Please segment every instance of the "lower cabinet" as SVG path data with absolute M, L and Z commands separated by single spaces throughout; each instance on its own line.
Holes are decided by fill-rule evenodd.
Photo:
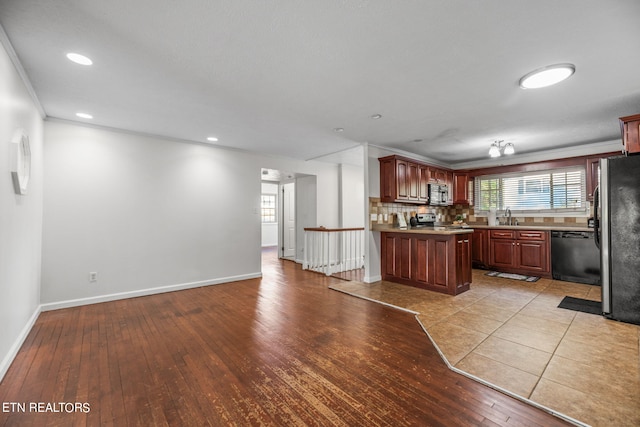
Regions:
M 435 291 L 455 295 L 468 290 L 471 282 L 471 233 L 461 234 L 431 234 L 382 232 L 382 279 Z
M 474 229 L 472 237 L 472 245 L 471 254 L 472 263 L 473 267 L 480 268 L 486 268 L 488 265 L 488 256 L 489 252 L 488 241 L 488 229 Z
M 550 266 L 549 231 L 513 230 L 495 230 L 493 229 L 489 231 L 489 257 L 488 266 L 505 272 L 537 275 L 544 277 L 550 277 Z

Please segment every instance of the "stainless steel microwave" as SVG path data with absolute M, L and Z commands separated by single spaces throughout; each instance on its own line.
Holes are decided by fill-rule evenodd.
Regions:
M 428 204 L 435 206 L 446 206 L 448 202 L 448 186 L 444 184 L 429 184 L 428 188 L 429 194 L 429 200 Z

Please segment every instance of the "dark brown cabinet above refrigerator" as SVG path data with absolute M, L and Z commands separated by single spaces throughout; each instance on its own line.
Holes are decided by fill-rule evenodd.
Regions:
M 640 153 L 640 114 L 629 116 L 619 118 L 621 128 L 624 152 L 628 154 L 633 153 Z

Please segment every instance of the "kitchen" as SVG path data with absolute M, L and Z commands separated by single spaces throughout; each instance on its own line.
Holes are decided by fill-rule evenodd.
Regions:
M 380 301 L 414 313 L 451 368 L 532 401 L 572 419 L 595 425 L 611 424 L 632 425 L 638 422 L 637 384 L 618 381 L 621 370 L 637 376 L 640 299 L 637 272 L 627 269 L 628 263 L 606 255 L 617 247 L 626 248 L 616 256 L 621 258 L 637 247 L 635 227 L 639 223 L 634 206 L 640 198 L 637 192 L 639 156 L 638 136 L 640 114 L 621 118 L 621 151 L 513 166 L 463 171 L 442 171 L 445 195 L 436 194 L 436 203 L 430 203 L 430 183 L 442 184 L 431 178 L 441 171 L 438 167 L 397 155 L 380 157 L 380 197 L 371 197 L 369 205 L 372 231 L 380 233 L 382 282 L 370 288 L 344 284 L 334 288 L 354 295 Z M 490 209 L 482 216 L 476 215 L 478 205 L 473 203 L 474 191 L 482 187 L 469 181 L 495 177 L 502 173 L 517 177 L 520 190 L 526 199 L 523 209 Z M 527 190 L 527 176 L 535 176 L 537 185 L 548 169 L 552 171 L 549 187 L 565 196 L 571 192 L 559 185 L 569 183 L 583 189 L 575 193 L 586 201 L 579 216 L 557 215 L 531 212 L 532 200 L 544 186 Z M 447 268 L 446 262 L 436 261 L 443 253 L 454 258 L 462 253 L 463 262 L 475 268 L 460 284 L 460 268 Z M 595 342 L 609 345 L 610 365 L 602 366 L 604 354 L 587 349 Z M 426 234 L 444 243 L 431 251 L 422 249 L 420 234 Z M 466 250 L 447 252 L 445 240 L 439 234 L 448 235 L 452 246 L 469 240 Z M 441 282 L 424 280 L 433 268 L 450 272 Z M 486 278 L 497 273 L 512 280 L 500 284 Z M 583 380 L 579 379 L 592 370 L 599 370 L 599 379 Z M 580 390 L 592 397 L 578 396 L 569 390 Z M 450 295 L 441 297 L 421 290 L 433 291 Z M 415 287 L 399 289 L 394 283 Z M 613 239 L 607 235 L 621 229 Z M 580 365 L 572 366 L 572 360 L 580 360 Z M 573 181 L 566 168 L 575 174 Z M 480 292 L 471 296 L 475 286 Z M 509 204 L 517 207 L 512 197 Z

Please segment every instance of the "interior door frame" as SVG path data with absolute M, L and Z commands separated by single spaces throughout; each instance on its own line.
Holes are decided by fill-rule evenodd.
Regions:
M 297 248 L 294 238 L 294 252 L 292 256 L 285 256 L 285 234 L 286 230 L 285 217 L 285 200 L 284 193 L 286 185 L 292 185 L 292 192 L 294 199 L 294 210 L 293 214 L 294 224 L 294 232 L 297 233 L 297 220 L 296 203 L 295 199 L 296 195 L 296 184 L 295 180 L 287 180 L 279 183 L 279 191 L 280 197 L 278 198 L 279 202 L 279 218 L 278 222 L 279 226 L 278 235 L 278 252 L 279 258 L 294 260 L 296 260 Z

